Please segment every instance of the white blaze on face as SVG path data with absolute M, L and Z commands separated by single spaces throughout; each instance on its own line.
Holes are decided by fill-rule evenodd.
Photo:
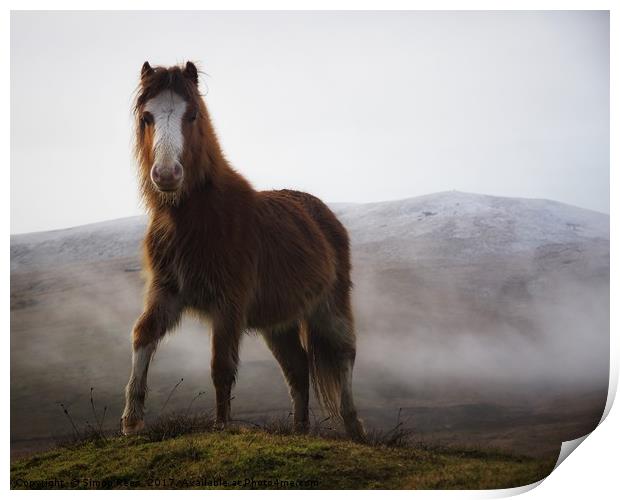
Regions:
M 185 100 L 175 93 L 167 90 L 162 92 L 147 102 L 144 109 L 152 115 L 154 120 L 154 156 L 156 164 L 165 165 L 170 165 L 178 162 L 183 151 L 183 145 L 182 122 L 187 106 Z

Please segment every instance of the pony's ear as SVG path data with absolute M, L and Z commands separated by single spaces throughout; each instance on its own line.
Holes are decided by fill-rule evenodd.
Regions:
M 141 78 L 144 79 L 148 76 L 152 74 L 154 71 L 152 67 L 150 65 L 148 61 L 145 61 L 141 69 Z
M 190 61 L 188 61 L 183 72 L 183 75 L 190 80 L 195 84 L 198 84 L 198 71 L 196 66 Z

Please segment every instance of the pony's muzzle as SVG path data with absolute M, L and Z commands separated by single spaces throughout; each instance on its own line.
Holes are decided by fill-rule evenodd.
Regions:
M 160 191 L 167 192 L 176 191 L 181 185 L 183 178 L 183 166 L 177 161 L 170 164 L 165 164 L 157 163 L 153 165 L 150 175 L 153 182 Z

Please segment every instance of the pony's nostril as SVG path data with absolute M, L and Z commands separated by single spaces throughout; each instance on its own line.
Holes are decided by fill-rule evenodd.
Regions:
M 176 179 L 178 179 L 182 177 L 183 171 L 181 167 L 178 163 L 175 163 L 173 169 L 173 177 Z
M 151 173 L 153 181 L 158 182 L 161 180 L 161 176 L 158 168 L 156 167 L 154 167 Z

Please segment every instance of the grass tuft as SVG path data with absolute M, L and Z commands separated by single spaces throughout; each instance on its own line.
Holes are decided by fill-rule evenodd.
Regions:
M 213 429 L 214 421 L 210 413 L 204 413 L 191 415 L 178 413 L 172 413 L 170 414 L 162 415 L 152 422 L 148 424 L 142 434 L 149 442 L 157 442 L 175 438 L 179 436 L 200 432 L 208 432 Z

